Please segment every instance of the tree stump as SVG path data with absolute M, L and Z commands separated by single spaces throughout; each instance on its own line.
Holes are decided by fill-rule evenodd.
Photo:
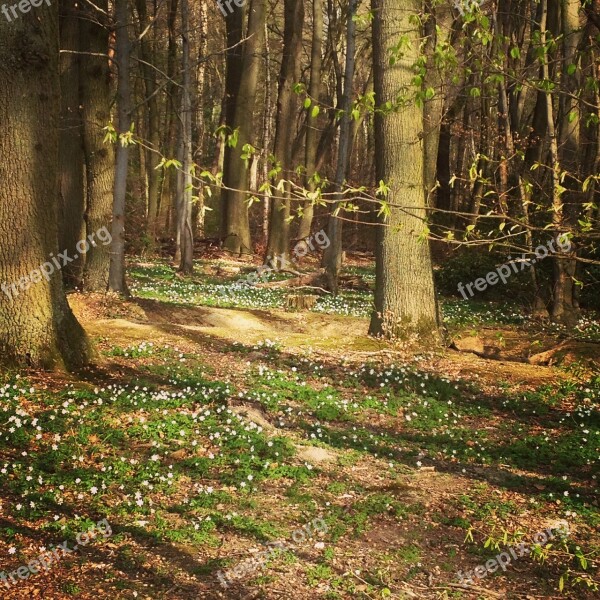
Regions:
M 288 294 L 286 300 L 286 308 L 289 310 L 310 310 L 316 303 L 319 297 L 318 295 L 306 294 Z

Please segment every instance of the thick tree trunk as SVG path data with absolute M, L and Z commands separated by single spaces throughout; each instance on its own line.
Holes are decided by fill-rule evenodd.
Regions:
M 292 158 L 293 126 L 297 97 L 293 90 L 294 85 L 300 77 L 302 46 L 302 30 L 304 19 L 304 7 L 303 0 L 284 0 L 284 29 L 283 52 L 279 83 L 274 151 L 275 159 L 281 163 L 282 171 L 280 178 L 290 180 L 293 169 Z M 282 191 L 276 194 L 285 198 L 272 198 L 269 225 L 269 237 L 267 247 L 267 259 L 278 256 L 287 258 L 289 254 L 290 236 L 290 185 L 286 183 Z
M 113 203 L 112 242 L 110 252 L 109 290 L 121 294 L 128 294 L 125 278 L 125 210 L 127 183 L 129 148 L 127 144 L 118 140 L 117 145 Z M 117 134 L 125 134 L 131 130 L 131 120 L 129 71 L 130 45 L 128 29 L 128 0 L 115 0 L 116 32 L 116 57 L 118 68 L 117 93 L 118 123 Z
M 84 168 L 82 144 L 82 128 L 79 92 L 79 64 L 81 59 L 78 53 L 79 41 L 80 14 L 76 0 L 60 0 L 60 41 L 62 53 L 60 59 L 61 110 L 60 131 L 60 196 L 59 225 L 59 242 L 60 248 L 74 254 L 77 242 L 85 237 L 84 208 Z M 65 266 L 62 273 L 65 283 L 70 287 L 78 287 L 81 283 L 85 255 L 79 252 L 77 259 Z
M 384 180 L 391 188 L 386 201 L 404 208 L 390 206 L 389 216 L 382 218 L 377 240 L 375 310 L 371 318 L 370 334 L 415 339 L 419 342 L 440 342 L 440 337 L 437 308 L 429 244 L 422 237 L 426 220 L 423 163 L 423 112 L 415 102 L 406 102 L 389 112 L 377 111 L 375 115 L 377 180 Z M 395 103 L 401 90 L 410 88 L 414 74 L 413 66 L 418 56 L 420 33 L 416 27 L 414 17 L 421 9 L 421 0 L 374 0 L 373 49 L 375 88 L 377 106 L 382 107 L 387 102 Z M 404 54 L 390 66 L 390 52 L 404 35 L 408 41 Z
M 76 367 L 88 362 L 93 353 L 84 332 L 67 304 L 61 274 L 53 261 L 64 262 L 58 255 L 57 207 L 59 195 L 59 130 L 58 5 L 36 8 L 36 15 L 24 15 L 10 23 L 0 17 L 0 77 L 3 83 L 0 87 L 0 118 L 3 128 L 0 138 L 0 255 L 0 362 L 5 365 L 26 364 L 47 367 Z M 69 257 L 74 258 L 74 249 L 70 249 Z M 42 276 L 40 269 L 49 275 Z
M 234 101 L 235 105 L 232 129 L 237 131 L 237 144 L 226 153 L 226 165 L 223 180 L 224 185 L 228 187 L 226 198 L 226 221 L 224 247 L 234 254 L 251 254 L 253 250 L 251 241 L 248 215 L 247 192 L 249 185 L 249 168 L 252 157 L 242 158 L 247 149 L 247 144 L 253 145 L 254 127 L 254 115 L 256 103 L 258 80 L 262 60 L 260 55 L 264 42 L 266 10 L 266 0 L 252 0 L 249 10 L 247 39 L 244 44 L 241 77 Z
M 108 11 L 108 0 L 96 0 L 95 4 L 100 10 L 84 4 L 85 18 L 80 25 L 81 45 L 83 53 L 80 63 L 80 90 L 83 125 L 83 135 L 86 176 L 86 207 L 85 216 L 87 235 L 94 233 L 104 227 L 111 228 L 114 181 L 114 147 L 104 142 L 104 129 L 110 121 L 111 90 L 109 62 L 107 56 L 109 49 L 109 34 L 106 24 L 106 15 Z M 86 253 L 83 280 L 84 291 L 106 292 L 108 288 L 108 279 L 110 263 L 110 246 L 103 244 L 91 245 Z

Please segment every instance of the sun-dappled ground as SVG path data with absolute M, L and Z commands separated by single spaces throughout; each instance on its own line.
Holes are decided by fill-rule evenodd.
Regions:
M 78 534 L 105 518 L 113 531 L 55 560 L 48 570 L 0 582 L 0 598 L 141 598 L 160 599 L 247 598 L 598 598 L 591 585 L 599 580 L 600 523 L 598 486 L 600 439 L 600 358 L 588 349 L 599 339 L 599 323 L 587 314 L 572 337 L 589 351 L 560 364 L 531 364 L 530 358 L 558 345 L 565 332 L 528 318 L 520 307 L 444 300 L 444 320 L 459 349 L 415 354 L 366 336 L 372 295 L 366 290 L 347 290 L 337 298 L 321 297 L 311 311 L 285 312 L 285 289 L 235 287 L 236 274 L 220 275 L 217 261 L 202 261 L 194 278 L 180 278 L 165 261 L 130 264 L 133 299 L 72 295 L 69 301 L 98 347 L 97 366 L 72 376 L 27 372 L 7 374 L 0 388 L 0 543 L 1 569 L 8 575 L 54 546 L 75 546 Z M 480 579 L 461 580 L 458 576 L 525 542 L 531 551 Z M 294 544 L 270 555 L 266 563 L 237 577 L 231 571 L 277 541 Z M 544 545 L 534 545 L 535 534 L 561 525 L 569 530 Z M 372 270 L 357 263 L 350 270 L 372 284 Z M 326 528 L 309 528 L 314 519 L 322 519 Z

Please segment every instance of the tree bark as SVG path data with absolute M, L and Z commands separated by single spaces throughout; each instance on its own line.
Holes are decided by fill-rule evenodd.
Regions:
M 60 183 L 59 244 L 62 250 L 67 250 L 74 255 L 77 242 L 85 237 L 84 208 L 84 162 L 82 142 L 82 127 L 79 92 L 79 66 L 81 58 L 78 53 L 80 42 L 79 32 L 81 15 L 76 0 L 60 0 L 60 38 L 61 50 L 67 51 L 60 56 L 61 113 L 60 128 Z M 81 284 L 85 255 L 77 252 L 78 257 L 63 268 L 62 276 L 68 287 L 77 287 Z
M 318 140 L 316 124 L 316 119 L 312 117 L 313 106 L 318 104 L 320 100 L 322 69 L 323 23 L 323 0 L 313 0 L 313 30 L 311 50 L 310 82 L 308 92 L 313 104 L 307 109 L 306 118 L 305 159 L 306 174 L 305 179 L 305 185 L 309 191 L 314 192 L 316 187 L 312 179 L 316 171 Z M 304 239 L 310 235 L 314 211 L 314 205 L 312 201 L 308 201 L 304 205 L 297 238 Z
M 379 108 L 375 114 L 377 181 L 383 180 L 391 188 L 386 201 L 403 207 L 389 206 L 389 216 L 382 216 L 377 239 L 375 310 L 371 318 L 370 333 L 391 338 L 400 337 L 436 343 L 440 341 L 438 315 L 429 245 L 423 233 L 426 225 L 423 146 L 423 112 L 414 101 L 403 103 L 391 111 L 382 112 L 387 101 L 395 104 L 399 91 L 410 88 L 414 73 L 413 66 L 418 57 L 420 33 L 413 20 L 421 8 L 421 0 L 373 0 L 374 17 L 373 28 L 373 53 L 376 102 Z M 404 35 L 409 43 L 403 53 L 390 66 L 390 51 Z
M 156 222 L 158 214 L 158 210 L 160 187 L 160 174 L 157 168 L 160 161 L 160 116 L 158 102 L 156 70 L 151 65 L 156 63 L 152 43 L 154 27 L 145 34 L 140 41 L 140 57 L 143 61 L 140 66 L 144 81 L 144 88 L 146 97 L 145 108 L 147 115 L 147 134 L 149 148 L 144 149 L 146 162 L 146 172 L 148 191 L 148 204 L 146 222 L 146 233 L 150 250 L 154 249 L 156 238 Z M 148 18 L 146 0 L 136 0 L 136 6 L 140 22 L 140 29 L 144 30 L 148 25 Z
M 582 33 L 579 14 L 581 7 L 579 0 L 561 0 L 562 66 L 560 105 L 558 129 L 558 169 L 565 192 L 561 197 L 555 192 L 554 220 L 556 233 L 561 234 L 566 232 L 573 233 L 577 222 L 578 209 L 582 202 L 579 180 L 580 176 L 580 110 L 577 95 L 581 87 L 578 81 L 577 68 L 573 74 L 569 70 L 571 65 L 576 66 L 578 61 L 577 55 Z M 574 243 L 569 252 L 560 252 L 554 258 L 554 293 L 552 311 L 552 319 L 572 327 L 577 322 L 578 316 L 575 294 L 576 253 Z
M 167 59 L 167 70 L 168 82 L 166 86 L 167 98 L 164 106 L 165 112 L 164 122 L 165 140 L 164 147 L 166 148 L 165 153 L 168 159 L 174 158 L 178 149 L 178 130 L 176 116 L 179 111 L 179 88 L 175 83 L 177 64 L 177 53 L 178 45 L 176 28 L 178 7 L 178 0 L 167 0 L 167 22 L 168 36 Z M 174 234 L 173 230 L 176 229 L 176 219 L 172 219 L 173 205 L 177 196 L 176 188 L 178 179 L 174 168 L 163 169 L 160 187 L 157 223 L 157 229 L 164 231 L 163 235 L 170 236 Z
M 247 150 L 247 143 L 253 146 L 254 126 L 254 116 L 257 94 L 258 78 L 262 61 L 261 54 L 264 42 L 266 10 L 266 0 L 252 0 L 249 10 L 247 39 L 244 44 L 240 82 L 234 100 L 232 129 L 237 131 L 237 144 L 226 153 L 226 165 L 222 182 L 229 188 L 226 194 L 226 220 L 224 248 L 234 254 L 251 254 L 253 250 L 250 235 L 247 200 L 247 192 L 249 184 L 249 168 L 252 157 L 242 158 L 242 154 Z
M 234 128 L 236 101 L 242 74 L 243 48 L 241 41 L 243 33 L 243 11 L 235 9 L 225 17 L 226 33 L 226 53 L 225 86 L 222 110 L 222 125 L 225 125 L 227 132 L 231 132 Z M 227 236 L 227 221 L 228 189 L 221 188 L 220 216 L 221 224 L 221 237 L 224 241 Z M 222 135 L 222 149 L 223 181 L 227 181 L 229 177 L 230 154 L 234 151 L 226 140 L 226 135 Z
M 269 158 L 271 146 L 272 132 L 272 125 L 271 108 L 272 104 L 271 87 L 271 66 L 270 47 L 267 22 L 264 23 L 265 32 L 264 36 L 265 54 L 265 93 L 264 97 L 265 107 L 263 115 L 263 130 L 264 128 L 262 157 L 263 167 L 263 179 L 266 183 L 269 178 L 269 173 L 270 167 Z M 262 230 L 265 246 L 268 240 L 270 207 L 270 188 L 266 186 L 263 196 L 263 209 Z
M 332 206 L 328 223 L 328 236 L 330 240 L 330 244 L 324 253 L 323 262 L 327 279 L 327 287 L 333 294 L 337 294 L 338 288 L 338 282 L 342 265 L 342 229 L 343 221 L 336 216 L 336 211 L 341 210 L 341 203 L 343 199 L 342 189 L 346 176 L 351 140 L 351 105 L 355 66 L 356 23 L 354 18 L 358 5 L 358 0 L 349 0 L 346 30 L 347 41 L 343 91 L 340 104 L 341 117 L 335 181 L 336 193 L 335 201 Z
M 193 240 L 192 217 L 193 186 L 192 175 L 193 162 L 192 151 L 192 124 L 191 81 L 190 49 L 189 38 L 189 9 L 188 0 L 181 0 L 182 20 L 182 59 L 183 83 L 181 109 L 181 140 L 183 156 L 181 172 L 179 174 L 181 181 L 179 195 L 177 199 L 178 237 L 181 258 L 179 266 L 179 270 L 186 274 L 191 274 L 193 270 Z
M 80 92 L 83 126 L 83 137 L 86 174 L 86 205 L 85 218 L 87 234 L 91 235 L 104 227 L 111 228 L 114 179 L 114 149 L 112 145 L 104 142 L 104 129 L 110 122 L 111 89 L 109 61 L 107 56 L 109 52 L 109 31 L 107 27 L 108 0 L 96 0 L 95 4 L 100 10 L 84 4 L 85 17 L 80 26 L 82 56 L 80 63 Z M 91 245 L 86 253 L 83 280 L 83 289 L 88 292 L 106 292 L 108 288 L 108 280 L 110 264 L 110 246 L 102 244 Z
M 426 200 L 428 205 L 434 205 L 433 198 L 436 181 L 438 153 L 445 97 L 443 91 L 445 87 L 444 74 L 436 64 L 434 56 L 437 45 L 444 47 L 450 39 L 453 19 L 452 11 L 448 3 L 442 3 L 434 7 L 428 6 L 428 16 L 425 26 L 425 31 L 427 38 L 425 49 L 427 64 L 424 88 L 434 90 L 434 96 L 425 102 L 424 107 L 424 175 Z
M 113 202 L 112 241 L 110 251 L 109 290 L 118 293 L 128 295 L 125 278 L 125 208 L 127 185 L 129 146 L 118 139 L 117 144 Z M 118 126 L 116 131 L 119 135 L 128 133 L 131 128 L 131 109 L 129 73 L 130 45 L 128 29 L 128 0 L 115 0 L 116 32 L 116 57 L 118 68 L 117 91 Z
M 198 11 L 198 34 L 200 38 L 198 45 L 198 64 L 196 73 L 197 91 L 192 111 L 195 119 L 195 135 L 196 149 L 194 153 L 194 159 L 204 157 L 206 133 L 211 127 L 211 120 L 206 118 L 205 105 L 212 105 L 206 95 L 207 85 L 208 36 L 209 32 L 208 11 L 207 0 L 200 0 Z M 192 216 L 194 236 L 202 239 L 205 235 L 205 209 L 204 184 L 200 182 L 197 202 L 193 205 Z
M 293 170 L 292 157 L 293 127 L 297 97 L 293 89 L 294 84 L 300 79 L 302 44 L 302 30 L 304 19 L 304 0 L 284 0 L 284 29 L 283 52 L 279 83 L 274 150 L 275 159 L 280 162 L 282 171 L 279 179 L 289 180 Z M 269 225 L 269 237 L 267 247 L 267 259 L 278 256 L 288 258 L 290 241 L 290 185 L 286 182 L 283 187 L 283 191 L 276 194 L 285 198 L 272 198 Z
M 59 128 L 58 117 L 60 110 L 58 5 L 43 5 L 35 18 L 27 14 L 11 23 L 0 17 L 0 74 L 3 84 L 0 88 L 0 122 L 4 125 L 0 141 L 0 277 L 3 286 L 0 292 L 0 362 L 4 365 L 24 365 L 74 368 L 86 364 L 93 355 L 90 343 L 67 303 L 59 267 L 45 278 L 40 275 L 41 264 L 49 272 L 55 258 L 61 264 L 58 255 L 57 203 L 59 196 Z

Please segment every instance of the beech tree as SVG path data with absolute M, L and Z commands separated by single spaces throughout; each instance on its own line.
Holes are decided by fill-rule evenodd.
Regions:
M 227 115 L 231 137 L 231 141 L 226 154 L 223 181 L 227 188 L 224 205 L 224 247 L 234 254 L 249 254 L 253 253 L 248 218 L 247 191 L 249 184 L 249 161 L 253 154 L 254 117 L 261 61 L 260 54 L 264 43 L 266 8 L 266 0 L 251 0 L 248 11 L 248 38 L 243 45 L 243 53 L 241 57 L 236 53 L 231 55 L 228 65 Z M 234 43 L 240 33 L 240 26 L 242 9 L 236 7 L 234 13 L 227 18 L 228 28 L 228 40 Z M 233 81 L 239 68 L 239 81 Z
M 377 106 L 375 117 L 376 165 L 377 180 L 389 190 L 385 194 L 377 236 L 375 310 L 371 319 L 370 334 L 392 337 L 407 337 L 416 336 L 440 342 L 439 326 L 430 250 L 425 232 L 427 215 L 425 209 L 424 158 L 422 135 L 423 129 L 423 108 L 414 99 L 403 97 L 413 88 L 414 66 L 418 59 L 421 33 L 414 18 L 421 9 L 421 0 L 374 0 L 373 45 L 374 84 Z
M 305 164 L 306 171 L 305 178 L 305 186 L 310 192 L 314 192 L 316 187 L 314 181 L 316 170 L 318 143 L 318 134 L 315 117 L 318 113 L 321 92 L 323 32 L 323 0 L 313 0 L 312 19 L 312 39 L 311 46 L 310 79 L 308 90 L 308 96 L 311 102 L 306 111 Z M 303 207 L 298 232 L 298 238 L 303 239 L 310 235 L 314 212 L 314 204 L 310 201 L 306 201 Z
M 68 249 L 71 253 L 79 240 L 85 237 L 84 210 L 85 212 L 82 124 L 82 117 L 80 107 L 80 56 L 79 52 L 80 36 L 80 17 L 76 0 L 61 0 L 59 5 L 60 15 L 60 45 L 62 52 L 60 59 L 60 100 L 61 104 L 59 150 L 60 172 L 59 237 L 61 250 Z M 77 258 L 63 268 L 63 278 L 70 287 L 80 286 L 82 280 L 85 255 L 81 252 Z
M 90 235 L 104 227 L 111 229 L 114 182 L 115 156 L 113 145 L 105 141 L 105 129 L 111 121 L 110 109 L 112 100 L 109 60 L 109 7 L 108 0 L 96 0 L 93 5 L 84 4 L 80 26 L 81 54 L 79 63 L 80 73 L 80 96 L 85 174 L 85 210 L 84 217 L 86 234 Z M 108 288 L 110 261 L 110 245 L 98 244 L 90 246 L 85 255 L 82 285 L 85 292 L 106 292 Z
M 304 20 L 304 0 L 284 0 L 284 27 L 282 61 L 279 82 L 274 150 L 277 174 L 276 179 L 282 178 L 286 181 L 277 197 L 272 199 L 269 223 L 269 235 L 267 249 L 267 257 L 288 257 L 290 240 L 290 212 L 291 204 L 289 180 L 290 174 L 294 167 L 292 146 L 294 133 L 293 122 L 296 110 L 297 97 L 293 90 L 293 86 L 299 80 L 301 65 L 302 27 Z
M 125 278 L 125 208 L 127 189 L 129 154 L 129 138 L 132 122 L 131 118 L 130 75 L 129 61 L 131 48 L 128 29 L 128 0 L 115 0 L 115 15 L 116 41 L 115 46 L 118 71 L 117 90 L 118 128 L 115 140 L 117 144 L 113 202 L 113 216 L 111 232 L 112 238 L 109 273 L 109 290 L 121 294 L 128 294 Z
M 0 18 L 0 75 L 4 83 L 0 88 L 0 121 L 4 125 L 0 140 L 0 255 L 0 361 L 5 364 L 26 364 L 47 367 L 76 367 L 87 363 L 92 355 L 92 349 L 84 332 L 67 304 L 60 271 L 57 267 L 45 278 L 42 264 L 66 261 L 59 255 L 57 219 L 59 192 L 59 127 L 60 101 L 58 26 L 58 8 L 57 4 L 37 9 L 43 13 L 23 15 L 12 23 Z

